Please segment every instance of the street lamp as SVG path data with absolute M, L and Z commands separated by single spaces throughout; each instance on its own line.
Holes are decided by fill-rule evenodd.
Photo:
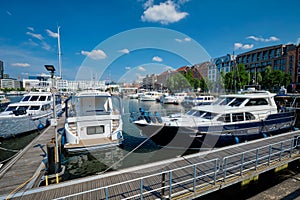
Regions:
M 54 86 L 54 75 L 55 69 L 53 65 L 45 65 L 46 70 L 50 72 L 52 81 L 51 92 L 53 96 L 53 119 L 51 119 L 51 126 L 55 127 L 54 128 L 55 140 L 55 152 L 54 150 L 55 158 L 55 172 L 56 174 L 59 173 L 60 168 L 59 161 L 58 141 L 57 131 L 56 106 L 56 102 Z M 58 184 L 58 176 L 56 176 L 56 181 Z

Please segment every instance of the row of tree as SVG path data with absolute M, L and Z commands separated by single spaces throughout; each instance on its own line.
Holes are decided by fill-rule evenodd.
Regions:
M 247 85 L 261 85 L 263 89 L 268 90 L 273 92 L 277 92 L 281 86 L 286 86 L 291 83 L 292 79 L 291 75 L 285 73 L 280 70 L 273 70 L 271 66 L 267 66 L 263 72 L 251 73 L 248 72 L 243 64 L 238 64 L 233 70 L 227 73 L 221 72 L 221 74 L 216 82 L 212 82 L 206 78 L 199 79 L 194 77 L 191 69 L 184 74 L 178 73 L 168 79 L 166 85 L 171 91 L 175 92 L 191 90 L 201 88 L 201 91 L 221 91 L 222 88 L 229 92 L 238 91 L 243 88 Z
M 225 74 L 226 73 L 221 73 L 221 77 L 225 89 L 231 91 L 243 89 L 245 85 L 261 85 L 263 89 L 268 90 L 273 92 L 277 92 L 281 86 L 286 86 L 291 83 L 292 79 L 291 75 L 284 72 L 280 70 L 273 70 L 271 66 L 267 66 L 263 72 L 251 73 L 247 72 L 245 68 L 244 64 L 239 64 L 236 68 L 229 72 Z

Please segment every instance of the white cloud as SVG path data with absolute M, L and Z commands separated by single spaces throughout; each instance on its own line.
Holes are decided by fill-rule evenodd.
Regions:
M 162 58 L 158 56 L 154 56 L 152 59 L 152 61 L 161 62 L 164 60 Z
M 48 50 L 52 49 L 51 48 L 51 46 L 47 43 L 43 41 L 42 41 L 41 45 L 43 49 Z
M 192 39 L 187 37 L 183 39 L 175 38 L 175 41 L 180 43 L 183 42 L 190 42 L 191 40 Z
M 266 42 L 279 41 L 279 38 L 275 37 L 276 36 L 271 36 L 268 38 L 259 37 L 255 36 L 248 36 L 247 39 L 252 39 L 258 42 Z
M 130 70 L 132 68 L 130 67 L 125 67 L 126 70 Z
M 32 27 L 27 27 L 27 29 L 33 32 L 34 30 L 34 28 Z
M 137 70 L 143 72 L 147 70 L 141 66 L 139 66 Z
M 104 51 L 103 51 L 99 49 L 97 50 L 92 50 L 91 52 L 85 51 L 84 52 L 82 49 L 81 54 L 89 57 L 92 59 L 96 60 L 105 59 L 107 56 Z
M 242 49 L 245 50 L 253 48 L 255 46 L 252 44 L 246 44 L 238 43 L 234 43 L 234 50 Z
M 300 42 L 300 38 L 298 38 L 296 44 L 298 44 L 299 46 Z
M 47 29 L 46 28 L 46 32 L 49 34 L 47 35 L 54 38 L 58 38 L 58 33 L 52 32 L 51 30 Z
M 191 41 L 191 38 L 186 37 L 185 39 L 184 37 L 184 41 L 189 42 Z
M 32 37 L 37 39 L 42 40 L 44 39 L 42 35 L 41 34 L 37 34 L 30 32 L 26 32 L 26 34 L 31 36 Z
M 234 48 L 235 50 L 239 49 L 244 45 L 241 43 L 234 43 Z
M 143 5 L 144 9 L 146 9 L 152 6 L 153 6 L 154 0 L 147 0 Z
M 24 44 L 28 44 L 32 46 L 39 46 L 39 44 L 35 42 L 30 38 L 27 40 L 29 41 Z
M 129 54 L 131 52 L 126 48 L 124 49 L 118 51 L 118 52 L 126 54 Z
M 12 63 L 11 66 L 20 67 L 28 67 L 31 65 L 27 63 Z
M 242 46 L 242 47 L 240 48 L 244 50 L 253 48 L 255 46 L 252 44 L 246 44 Z
M 141 17 L 142 21 L 147 22 L 158 22 L 162 24 L 166 24 L 173 23 L 179 21 L 187 16 L 189 14 L 186 12 L 180 12 L 175 9 L 179 7 L 179 5 L 170 0 L 167 1 L 158 5 L 154 5 L 150 4 L 152 2 L 148 2 L 147 6 L 148 5 L 152 5 L 146 9 Z
M 167 70 L 171 70 L 174 69 L 170 66 L 166 66 L 165 68 L 166 72 Z

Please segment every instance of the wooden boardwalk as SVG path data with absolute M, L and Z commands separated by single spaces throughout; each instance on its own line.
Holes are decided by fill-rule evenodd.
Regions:
M 300 153 L 298 148 L 291 148 L 295 143 L 294 138 L 300 135 L 300 131 L 292 132 L 228 147 L 212 150 L 182 157 L 130 168 L 78 179 L 48 186 L 31 189 L 21 192 L 16 193 L 12 197 L 16 199 L 54 199 L 72 195 L 65 199 L 107 199 L 146 199 L 158 199 L 172 195 L 172 199 L 191 199 L 209 193 L 236 183 L 250 179 L 261 173 L 277 168 L 290 162 L 300 159 Z M 254 163 L 253 159 L 258 158 Z
M 46 144 L 51 141 L 52 138 L 55 138 L 54 131 L 54 127 L 49 126 L 43 130 L 34 140 L 17 154 L 15 158 L 2 167 L 0 171 L 0 195 L 6 195 L 12 192 L 17 188 L 22 185 L 26 185 L 21 189 L 27 189 L 33 187 L 36 179 L 40 176 L 40 171 L 45 169 L 45 166 L 43 162 L 44 157 L 42 156 L 43 152 L 40 147 L 33 147 L 36 145 L 45 145 L 43 149 L 47 151 Z M 64 116 L 58 119 L 58 128 L 62 128 L 65 120 Z

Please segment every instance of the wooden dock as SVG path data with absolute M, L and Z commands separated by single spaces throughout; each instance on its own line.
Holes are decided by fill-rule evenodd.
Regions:
M 44 170 L 45 166 L 43 160 L 45 157 L 42 155 L 44 154 L 40 146 L 44 146 L 43 149 L 47 152 L 46 144 L 51 141 L 52 138 L 55 138 L 54 131 L 54 127 L 48 126 L 29 144 L 25 148 L 18 152 L 16 156 L 9 162 L 2 167 L 0 171 L 0 195 L 7 195 L 14 192 L 19 186 L 21 189 L 21 191 L 30 188 L 34 187 L 35 180 L 40 176 L 40 172 Z M 65 121 L 65 117 L 64 116 L 58 119 L 58 128 L 62 128 Z
M 13 194 L 9 197 L 16 199 L 123 199 L 162 199 L 166 198 L 173 199 L 192 199 L 240 182 L 249 182 L 257 178 L 259 174 L 263 173 L 270 170 L 279 169 L 291 162 L 300 159 L 299 141 L 300 131 L 295 131 L 287 133 L 241 144 L 222 148 L 158 162 L 106 173 L 64 182 L 47 186 L 30 189 L 26 189 L 20 192 Z M 8 196 L 2 196 L 4 198 Z

